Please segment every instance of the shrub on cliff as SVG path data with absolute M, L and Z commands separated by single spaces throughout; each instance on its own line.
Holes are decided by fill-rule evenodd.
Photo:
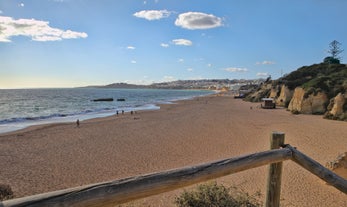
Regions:
M 329 57 L 324 58 L 323 63 L 332 64 L 340 64 L 340 60 L 332 57 L 331 56 L 327 56 Z
M 257 201 L 256 196 L 251 196 L 244 192 L 239 190 L 235 187 L 227 188 L 214 182 L 215 183 L 203 184 L 198 186 L 195 190 L 189 192 L 185 190 L 180 196 L 175 198 L 175 204 L 179 207 L 257 207 L 262 205 Z M 256 195 L 259 196 L 259 193 Z
M 14 196 L 13 197 L 13 192 L 10 186 L 8 185 L 0 184 L 0 201 L 1 201 L 13 198 Z
M 320 89 L 327 94 L 329 98 L 336 96 L 339 92 L 343 93 L 347 91 L 347 66 L 343 64 L 327 64 L 323 63 L 321 64 L 316 64 L 309 66 L 305 66 L 298 69 L 292 72 L 284 77 L 279 79 L 277 82 L 285 84 L 289 89 L 293 90 L 297 87 L 302 87 L 307 90 L 311 88 Z
M 280 77 L 280 82 L 281 82 L 288 86 L 288 88 L 292 90 L 299 86 L 302 86 L 307 83 L 310 82 L 312 87 L 316 87 L 319 86 L 313 83 L 317 82 L 315 83 L 320 83 L 329 80 L 337 82 L 339 82 L 345 78 L 347 77 L 347 66 L 343 64 L 330 64 L 322 63 L 320 64 L 316 64 L 309 66 L 304 66 L 300 68 L 281 78 Z M 321 79 L 319 80 L 314 80 L 316 79 Z

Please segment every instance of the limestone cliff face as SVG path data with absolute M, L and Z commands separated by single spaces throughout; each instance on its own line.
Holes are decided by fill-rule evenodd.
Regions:
M 343 107 L 346 102 L 347 97 L 346 96 L 341 94 L 340 92 L 334 99 L 334 103 L 332 109 L 330 111 L 331 114 L 335 116 L 338 116 L 344 113 Z
M 256 102 L 260 102 L 262 98 L 268 97 L 272 87 L 272 84 L 270 83 L 266 83 L 268 84 L 263 84 L 257 91 L 249 95 L 244 99 L 247 101 Z
M 347 94 L 345 94 L 339 93 L 337 96 L 332 99 L 331 100 L 329 105 L 328 106 L 328 110 L 324 117 L 328 118 L 342 120 L 346 120 L 347 118 L 347 110 L 346 112 L 347 104 Z
M 293 96 L 293 91 L 288 88 L 287 86 L 283 85 L 282 84 L 279 97 L 276 100 L 276 105 L 284 107 L 285 105 L 286 107 L 286 103 L 289 103 Z
M 270 91 L 270 94 L 268 98 L 272 98 L 276 99 L 278 95 L 278 94 L 280 91 L 280 86 L 278 85 L 279 86 L 272 87 Z
M 319 92 L 316 94 L 311 94 L 307 96 L 306 92 L 303 88 L 299 87 L 295 88 L 293 96 L 288 106 L 288 109 L 293 112 L 296 112 L 304 114 L 321 114 L 325 112 L 326 110 L 326 104 L 328 100 L 327 96 L 325 93 Z
M 302 109 L 302 101 L 305 93 L 304 89 L 297 87 L 299 88 L 295 88 L 293 96 L 288 106 L 288 110 L 293 111 L 291 112 L 296 111 L 300 112 Z
M 276 88 L 272 88 L 270 91 L 269 99 L 270 98 L 276 98 L 277 94 L 277 92 Z

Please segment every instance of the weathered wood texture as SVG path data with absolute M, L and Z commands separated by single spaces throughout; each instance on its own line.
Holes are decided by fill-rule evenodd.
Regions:
M 347 180 L 339 176 L 326 168 L 319 163 L 289 145 L 285 146 L 293 152 L 292 159 L 292 160 L 304 168 L 320 178 L 326 182 L 330 185 L 347 194 Z
M 267 183 L 267 188 L 265 206 L 268 207 L 278 207 L 280 204 L 281 183 L 282 171 L 283 166 L 282 162 L 277 162 L 279 163 L 274 163 L 269 166 L 269 171 Z M 273 132 L 270 137 L 270 149 L 278 149 L 282 146 L 284 145 L 285 135 L 284 133 L 280 132 Z
M 105 207 L 123 203 L 133 200 L 177 189 L 182 187 L 217 178 L 230 174 L 265 165 L 290 159 L 292 154 L 290 149 L 277 149 L 243 156 L 190 167 L 152 174 L 109 182 L 102 183 L 47 193 L 1 202 L 0 207 L 41 206 L 90 206 L 94 207 L 101 206 Z

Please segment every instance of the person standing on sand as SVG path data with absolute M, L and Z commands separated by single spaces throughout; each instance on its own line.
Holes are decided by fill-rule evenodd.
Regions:
M 77 127 L 79 127 L 80 123 L 79 119 L 77 119 L 76 124 Z

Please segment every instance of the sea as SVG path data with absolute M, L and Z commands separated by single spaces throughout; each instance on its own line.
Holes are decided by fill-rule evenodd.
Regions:
M 204 96 L 215 93 L 214 91 L 200 90 L 180 90 L 158 89 L 128 89 L 96 88 L 66 88 L 62 89 L 0 89 L 0 134 L 25 128 L 30 126 L 43 124 L 69 122 L 74 122 L 78 119 L 81 121 L 94 118 L 110 116 L 122 111 L 126 112 L 140 110 L 154 110 L 159 109 L 158 104 L 171 104 L 175 101 L 189 99 L 200 96 Z M 94 99 L 113 98 L 115 101 L 103 101 L 95 102 Z M 117 99 L 123 99 L 126 101 L 117 101 Z

